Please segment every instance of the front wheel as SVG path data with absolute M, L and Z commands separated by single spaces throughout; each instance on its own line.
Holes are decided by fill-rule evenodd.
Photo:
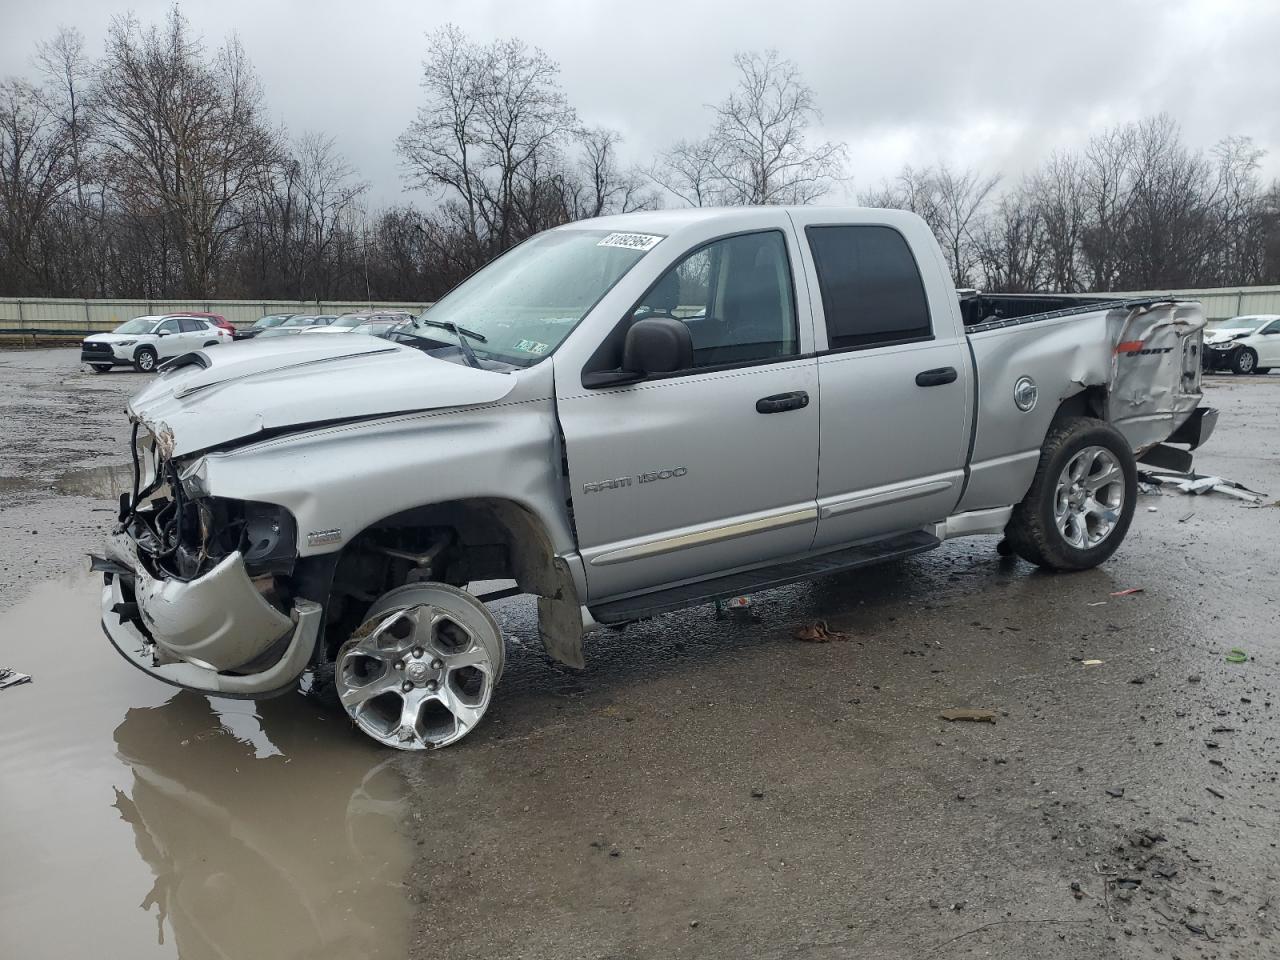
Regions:
M 1237 374 L 1251 374 L 1256 372 L 1258 360 L 1257 354 L 1250 348 L 1242 347 L 1236 351 L 1231 363 L 1233 371 Z
M 92 371 L 97 374 L 104 374 L 109 372 L 112 368 L 110 364 L 91 364 Z
M 134 359 L 134 365 L 137 370 L 144 373 L 153 371 L 157 364 L 157 354 L 155 350 L 149 347 L 144 347 L 139 348 L 135 354 Z
M 1122 542 L 1133 517 L 1137 492 L 1136 460 L 1123 435 L 1107 422 L 1089 418 L 1074 418 L 1051 429 L 1043 447 L 1035 477 L 1024 499 L 1016 506 L 1005 532 L 1010 546 L 1021 557 L 1040 566 L 1062 572 L 1093 568 L 1111 556 Z
M 505 654 L 500 628 L 483 603 L 460 589 L 442 583 L 414 583 L 388 591 L 371 606 L 364 622 L 340 649 L 335 660 L 333 686 L 344 709 L 361 730 L 384 745 L 404 750 L 424 750 L 448 746 L 470 733 L 485 715 L 504 666 Z

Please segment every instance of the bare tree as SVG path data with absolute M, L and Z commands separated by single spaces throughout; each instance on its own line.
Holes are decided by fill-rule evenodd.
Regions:
M 39 90 L 25 81 L 11 79 L 0 84 L 0 240 L 10 271 L 29 281 L 47 276 L 47 264 L 38 247 L 40 228 L 55 204 L 71 185 L 74 175 L 69 138 L 55 111 Z
M 645 177 L 638 171 L 621 167 L 618 156 L 618 147 L 622 140 L 621 133 L 600 126 L 581 130 L 577 137 L 580 156 L 570 176 L 579 186 L 574 190 L 575 201 L 568 206 L 572 220 L 653 208 L 656 204 L 656 197 L 647 189 Z
M 685 202 L 699 207 L 707 203 L 740 204 L 807 204 L 825 195 L 842 179 L 848 150 L 839 142 L 809 143 L 808 128 L 821 120 L 814 91 L 804 83 L 797 64 L 782 58 L 776 50 L 735 54 L 733 61 L 738 73 L 737 86 L 724 101 L 712 108 L 715 117 L 711 133 L 701 141 L 680 141 L 668 151 L 652 174 L 654 180 Z
M 651 180 L 689 206 L 698 207 L 720 204 L 726 202 L 716 168 L 718 142 L 712 137 L 694 141 L 680 140 L 662 154 L 647 173 Z
M 99 81 L 99 134 L 112 184 L 125 203 L 166 217 L 177 245 L 183 286 L 187 296 L 206 296 L 214 289 L 215 273 L 229 239 L 243 227 L 242 204 L 282 155 L 275 136 L 264 125 L 261 88 L 239 42 L 234 36 L 210 58 L 176 7 L 169 12 L 163 31 L 154 27 L 144 30 L 133 17 L 116 18 L 112 23 Z
M 430 35 L 421 85 L 427 97 L 415 120 L 398 140 L 398 149 L 408 172 L 410 183 L 443 198 L 448 215 L 477 266 L 521 239 L 528 226 L 519 224 L 520 193 L 524 192 L 526 210 L 538 206 L 528 202 L 527 185 L 541 182 L 531 171 L 555 167 L 560 149 L 578 126 L 577 117 L 558 85 L 558 65 L 542 51 L 513 38 L 479 46 L 451 24 Z

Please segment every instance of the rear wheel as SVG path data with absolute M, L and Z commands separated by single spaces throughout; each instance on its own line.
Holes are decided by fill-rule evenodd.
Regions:
M 437 582 L 404 585 L 381 596 L 369 610 L 366 620 L 340 649 L 335 660 L 334 689 L 346 712 L 361 730 L 384 745 L 405 750 L 423 750 L 449 746 L 471 732 L 484 716 L 504 666 L 504 647 L 499 627 L 483 603 L 460 589 Z
M 1074 418 L 1054 427 L 1046 438 L 1035 477 L 1023 501 L 1016 506 L 1005 532 L 1010 547 L 1022 558 L 1053 570 L 1085 570 L 1102 563 L 1119 547 L 1133 518 L 1137 489 L 1136 462 L 1125 438 L 1112 425 L 1096 419 Z
M 1256 372 L 1258 358 L 1256 352 L 1247 347 L 1241 347 L 1236 352 L 1231 361 L 1233 371 L 1238 374 L 1251 374 Z
M 139 348 L 136 352 L 134 358 L 134 365 L 137 370 L 141 372 L 150 372 L 155 369 L 157 362 L 157 353 L 153 348 L 144 346 Z

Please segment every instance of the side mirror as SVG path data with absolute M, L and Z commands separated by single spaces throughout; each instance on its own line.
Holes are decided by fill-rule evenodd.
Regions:
M 691 333 L 685 323 L 670 317 L 653 317 L 635 321 L 628 331 L 624 342 L 622 370 L 641 375 L 669 373 L 692 367 L 693 346 Z
M 163 331 L 157 331 L 156 335 L 160 337 L 164 337 L 170 335 L 172 331 L 165 330 Z
M 621 368 L 609 370 L 597 370 L 583 375 L 583 387 L 594 388 L 622 385 L 636 382 L 649 375 L 669 373 L 692 367 L 693 350 L 692 337 L 687 326 L 679 320 L 669 317 L 652 317 L 634 321 L 625 335 Z

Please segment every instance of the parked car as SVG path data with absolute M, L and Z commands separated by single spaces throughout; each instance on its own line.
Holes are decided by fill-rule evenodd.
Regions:
M 234 337 L 236 333 L 236 327 L 223 316 L 217 314 L 201 312 L 184 312 L 176 315 L 193 317 L 207 320 L 229 333 Z
M 143 372 L 151 372 L 163 360 L 206 347 L 233 341 L 233 335 L 208 320 L 187 315 L 156 315 L 138 317 L 124 323 L 110 333 L 90 335 L 82 343 L 81 361 L 88 364 L 97 373 L 106 373 L 114 366 L 132 366 Z
M 369 311 L 345 314 L 337 317 L 333 322 L 322 328 L 318 328 L 307 331 L 308 335 L 326 333 L 331 334 L 352 332 L 362 324 L 381 321 L 396 323 L 411 319 L 411 314 L 404 312 Z
M 412 321 L 399 320 L 388 318 L 378 318 L 364 321 L 350 330 L 351 333 L 381 337 L 385 337 L 391 331 Z
M 1204 365 L 1209 370 L 1228 369 L 1238 374 L 1267 374 L 1272 367 L 1280 366 L 1280 315 L 1251 315 L 1229 319 L 1205 335 Z
M 539 633 L 549 657 L 581 669 L 585 631 L 931 550 L 952 537 L 1003 533 L 1000 548 L 1052 571 L 1094 568 L 1120 547 L 1135 513 L 1138 459 L 1185 462 L 1213 430 L 1217 413 L 1200 407 L 1201 305 L 1160 296 L 1083 304 L 1066 298 L 975 295 L 962 305 L 925 220 L 901 211 L 813 207 L 668 210 L 580 221 L 535 236 L 483 268 L 417 319 L 410 344 L 369 337 L 301 337 L 288 352 L 264 343 L 189 357 L 131 400 L 132 458 L 144 478 L 94 566 L 105 574 L 100 610 L 105 633 L 125 658 L 158 680 L 210 694 L 259 697 L 291 689 L 305 671 L 332 690 L 357 727 L 384 745 L 420 750 L 452 745 L 482 721 L 504 667 L 504 639 L 485 602 L 520 591 L 538 597 Z M 514 579 L 515 589 L 474 595 L 468 584 Z
M 251 326 L 237 330 L 236 339 L 252 339 L 267 330 L 279 326 L 295 315 L 286 313 L 280 314 L 265 315 L 254 322 Z
M 294 315 L 283 322 L 257 334 L 256 339 L 265 339 L 275 337 L 295 335 L 333 323 L 338 317 L 331 315 Z

